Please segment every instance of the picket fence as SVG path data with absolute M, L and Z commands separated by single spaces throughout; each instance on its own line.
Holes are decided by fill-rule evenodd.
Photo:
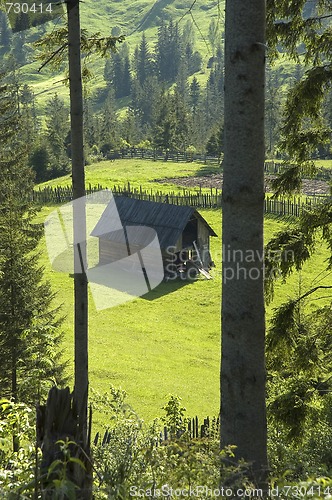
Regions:
M 212 418 L 208 417 L 203 420 L 203 423 L 200 423 L 198 416 L 197 416 L 185 422 L 177 431 L 173 432 L 165 426 L 163 428 L 153 443 L 157 446 L 173 440 L 178 439 L 186 433 L 186 437 L 189 439 L 202 439 L 207 438 L 218 439 L 219 435 L 220 421 L 218 417 L 214 417 Z M 93 441 L 95 445 L 101 444 L 102 446 L 106 446 L 110 444 L 112 440 L 113 434 L 111 429 L 107 429 L 102 436 L 98 431 Z
M 180 192 L 174 192 L 150 191 L 146 190 L 141 187 L 138 188 L 132 187 L 129 183 L 123 186 L 113 186 L 112 190 L 113 196 L 126 196 L 137 199 L 178 205 L 191 206 L 197 208 L 221 208 L 222 204 L 222 199 L 221 190 L 212 188 L 209 192 L 203 192 L 201 189 L 197 191 L 191 191 L 184 189 Z M 283 199 L 266 198 L 264 204 L 265 213 L 280 216 L 293 216 L 298 217 L 304 208 L 310 209 L 325 200 L 331 199 L 330 197 L 321 195 L 321 196 L 301 198 Z M 73 198 L 73 194 L 72 187 L 65 187 L 57 186 L 40 188 L 33 192 L 33 200 L 42 205 L 49 204 L 60 204 L 70 202 Z M 89 185 L 86 191 L 86 195 L 105 189 L 101 185 L 93 186 Z
M 200 439 L 209 437 L 212 438 L 217 438 L 219 435 L 219 428 L 220 422 L 219 418 L 215 417 L 211 418 L 207 417 L 204 419 L 202 425 L 199 421 L 199 418 L 196 416 L 188 421 L 183 427 L 183 428 L 177 431 L 175 437 L 179 438 L 185 431 L 190 439 Z M 172 434 L 168 428 L 164 427 L 162 432 L 160 434 L 160 441 L 166 441 L 172 439 Z

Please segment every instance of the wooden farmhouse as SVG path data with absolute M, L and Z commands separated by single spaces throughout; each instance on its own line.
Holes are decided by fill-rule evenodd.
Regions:
M 204 274 L 213 264 L 210 253 L 210 236 L 218 236 L 195 208 L 135 199 L 127 197 L 116 196 L 106 209 L 90 235 L 99 237 L 99 264 L 104 265 L 120 260 L 126 255 L 143 250 L 147 247 L 149 237 L 147 228 L 152 228 L 157 233 L 162 256 L 165 273 L 165 278 L 170 269 L 182 270 L 188 263 Z M 126 229 L 135 228 L 135 233 L 130 243 L 130 251 L 126 234 Z M 118 227 L 120 218 L 122 229 Z

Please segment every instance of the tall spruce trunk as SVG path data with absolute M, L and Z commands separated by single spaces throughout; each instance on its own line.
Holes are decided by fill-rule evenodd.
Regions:
M 73 214 L 74 224 L 74 242 L 75 246 L 74 263 L 74 305 L 75 369 L 74 402 L 78 416 L 79 442 L 86 454 L 90 455 L 88 429 L 88 412 L 87 408 L 88 402 L 88 285 L 85 272 L 86 268 L 86 222 L 85 203 L 74 204 Z M 81 39 L 79 5 L 79 0 L 67 0 L 69 60 L 71 135 L 72 172 L 73 194 L 74 200 L 85 197 L 84 150 L 83 127 L 83 105 L 80 43 Z M 89 474 L 81 474 L 83 470 L 77 469 L 77 481 L 82 490 L 80 498 L 91 498 L 91 479 Z
M 265 316 L 263 286 L 263 225 L 264 203 L 264 93 L 265 71 L 265 0 L 226 0 L 225 53 L 225 141 L 222 228 L 223 257 L 222 286 L 222 351 L 221 374 L 221 446 L 236 445 L 236 460 L 242 458 L 250 464 L 250 474 L 256 485 L 264 485 L 267 471 L 265 389 Z

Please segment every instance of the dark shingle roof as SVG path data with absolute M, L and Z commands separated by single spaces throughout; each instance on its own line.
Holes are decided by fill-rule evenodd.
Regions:
M 119 216 L 123 226 L 147 226 L 154 229 L 158 235 L 159 243 L 161 248 L 167 248 L 168 246 L 175 245 L 189 220 L 193 217 L 198 218 L 204 222 L 209 229 L 210 235 L 216 236 L 216 234 L 204 219 L 194 208 L 187 206 L 180 206 L 164 203 L 159 203 L 150 201 L 146 201 L 125 197 L 114 197 L 115 204 L 111 202 L 105 210 L 102 216 L 91 234 L 93 236 L 97 236 L 114 241 L 114 239 L 122 241 L 122 238 L 118 230 L 118 238 L 113 231 L 120 228 L 117 222 Z M 138 245 L 142 242 L 137 241 Z

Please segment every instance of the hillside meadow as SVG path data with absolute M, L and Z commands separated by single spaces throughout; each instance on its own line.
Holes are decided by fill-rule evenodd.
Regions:
M 183 192 L 182 188 L 167 180 L 175 177 L 202 176 L 220 171 L 216 165 L 204 165 L 203 163 L 191 162 L 187 163 L 183 162 L 175 163 L 177 162 L 154 161 L 143 159 L 120 159 L 98 162 L 87 166 L 85 171 L 86 181 L 86 185 L 90 185 L 95 186 L 99 185 L 105 188 L 113 189 L 113 185 L 123 187 L 129 185 L 134 188 L 141 187 L 146 190 L 161 191 L 166 193 L 170 191 Z M 42 189 L 47 186 L 53 187 L 58 186 L 62 187 L 71 185 L 71 176 L 67 175 L 38 185 L 36 189 Z M 163 183 L 159 183 L 158 180 L 163 180 Z M 190 191 L 196 191 L 192 187 Z
M 199 0 L 191 8 L 193 19 L 189 12 L 192 2 L 184 0 L 160 0 L 156 2 L 152 0 L 124 0 L 112 2 L 101 0 L 97 3 L 89 1 L 82 2 L 80 10 L 81 26 L 90 33 L 100 33 L 100 36 L 110 36 L 113 29 L 125 36 L 125 40 L 128 45 L 130 53 L 134 53 L 135 47 L 139 44 L 144 31 L 152 49 L 157 37 L 157 30 L 162 18 L 166 23 L 171 19 L 180 22 L 181 28 L 189 20 L 194 19 L 193 28 L 195 35 L 196 49 L 200 51 L 203 59 L 202 70 L 196 75 L 200 82 L 206 82 L 208 74 L 207 63 L 213 52 L 208 37 L 209 26 L 212 19 L 219 24 L 221 32 L 223 28 L 224 0 L 219 2 Z M 37 58 L 37 52 L 34 52 L 28 63 L 22 66 L 20 70 L 22 81 L 31 87 L 36 97 L 39 112 L 44 115 L 47 101 L 56 93 L 68 103 L 68 87 L 63 84 L 65 73 L 65 66 L 59 71 L 51 71 L 49 65 L 39 71 L 41 65 Z M 87 95 L 98 101 L 99 96 L 106 88 L 106 83 L 103 76 L 104 72 L 105 60 L 99 57 L 89 57 L 88 65 L 93 74 L 93 78 L 86 87 Z M 53 22 L 47 23 L 43 29 L 50 32 L 63 24 L 66 18 L 65 12 Z M 40 35 L 42 31 L 34 28 L 26 32 L 26 41 L 30 46 Z M 124 107 L 129 103 L 123 103 Z
M 221 291 L 221 210 L 198 210 L 217 233 L 218 238 L 211 238 L 211 253 L 216 266 L 212 271 L 213 281 L 202 277 L 193 282 L 174 281 L 164 282 L 145 296 L 106 310 L 97 311 L 90 292 L 89 325 L 89 350 L 90 388 L 101 394 L 109 390 L 110 385 L 124 389 L 128 394 L 128 402 L 143 420 L 149 421 L 163 413 L 161 409 L 170 394 L 181 396 L 188 415 L 201 417 L 217 415 L 219 410 L 220 317 Z M 202 168 L 199 164 L 184 164 L 131 160 L 118 160 L 114 162 L 103 162 L 88 166 L 86 170 L 87 181 L 94 185 L 101 184 L 106 187 L 130 181 L 132 185 L 142 185 L 153 190 L 159 189 L 160 185 L 153 179 L 197 174 Z M 61 305 L 64 316 L 64 358 L 69 360 L 68 373 L 72 378 L 73 370 L 73 280 L 71 275 L 57 272 L 51 268 L 46 251 L 45 241 L 41 241 L 41 260 L 45 268 L 45 276 L 50 280 L 57 295 L 55 301 Z M 292 276 L 287 283 L 277 285 L 275 299 L 267 309 L 267 318 L 271 317 L 272 310 L 285 299 L 314 283 L 326 284 L 328 280 L 324 272 L 327 250 L 319 247 L 312 263 L 306 265 L 303 271 Z M 275 232 L 284 227 L 287 221 L 278 217 L 267 216 L 265 220 L 265 242 L 269 240 Z M 44 206 L 39 215 L 40 221 L 54 210 L 56 206 Z M 51 181 L 50 185 L 69 185 L 69 176 Z M 96 415 L 97 423 L 103 422 L 103 417 Z M 163 190 L 175 187 L 164 183 Z M 308 305 L 314 308 L 315 300 Z

